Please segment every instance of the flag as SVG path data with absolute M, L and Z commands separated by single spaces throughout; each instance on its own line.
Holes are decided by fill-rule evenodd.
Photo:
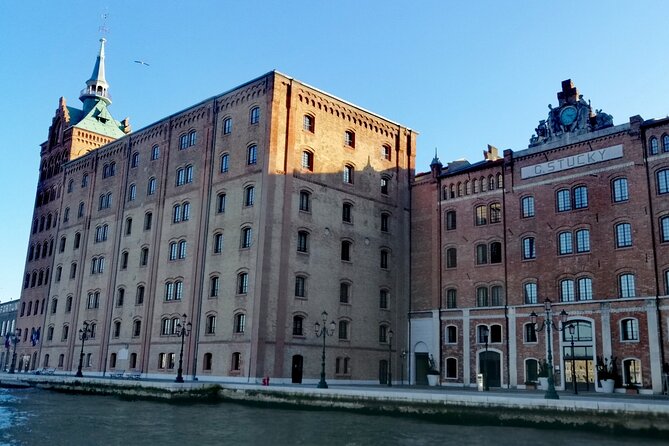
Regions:
M 5 336 L 5 348 L 8 349 L 10 348 L 10 340 L 9 331 Z
M 31 331 L 31 342 L 32 346 L 35 346 L 36 344 L 36 332 L 34 328 L 34 326 Z

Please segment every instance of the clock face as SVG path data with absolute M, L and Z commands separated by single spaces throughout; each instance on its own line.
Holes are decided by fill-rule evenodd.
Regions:
M 568 106 L 563 109 L 560 113 L 560 119 L 563 125 L 569 125 L 573 123 L 576 119 L 577 115 L 577 110 L 576 108 L 572 106 Z

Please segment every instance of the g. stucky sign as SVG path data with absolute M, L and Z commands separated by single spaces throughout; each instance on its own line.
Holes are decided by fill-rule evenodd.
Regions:
M 617 145 L 610 147 L 591 151 L 584 153 L 521 168 L 521 179 L 525 179 L 548 174 L 570 169 L 598 163 L 609 160 L 623 157 L 623 145 Z

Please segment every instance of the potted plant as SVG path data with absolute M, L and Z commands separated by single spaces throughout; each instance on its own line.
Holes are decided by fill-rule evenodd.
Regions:
M 440 373 L 436 366 L 435 361 L 431 354 L 429 357 L 429 368 L 427 374 L 428 384 L 431 386 L 436 386 L 439 380 Z
M 545 390 L 549 389 L 548 388 L 549 365 L 545 359 L 539 362 L 538 377 L 540 385 L 540 389 Z
M 613 393 L 616 383 L 619 380 L 619 376 L 616 363 L 616 358 L 612 355 L 609 359 L 598 355 L 597 360 L 597 378 L 600 383 L 601 392 L 608 393 Z

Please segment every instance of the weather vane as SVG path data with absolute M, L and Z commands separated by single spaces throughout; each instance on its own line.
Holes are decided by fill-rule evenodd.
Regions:
M 99 30 L 100 34 L 104 37 L 109 31 L 108 27 L 107 26 L 107 20 L 109 17 L 108 8 L 106 7 L 104 12 L 101 15 L 102 23 L 99 28 Z

